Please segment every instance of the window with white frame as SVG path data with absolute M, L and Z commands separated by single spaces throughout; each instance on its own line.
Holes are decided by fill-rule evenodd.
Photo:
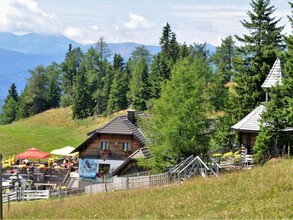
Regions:
M 131 150 L 130 147 L 130 143 L 128 142 L 123 142 L 123 149 L 121 149 L 125 152 L 127 152 Z
M 108 142 L 104 141 L 101 141 L 101 150 L 108 150 Z

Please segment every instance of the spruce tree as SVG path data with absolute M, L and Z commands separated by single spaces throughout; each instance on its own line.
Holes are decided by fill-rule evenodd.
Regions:
M 285 55 L 285 63 L 284 68 L 285 76 L 283 80 L 283 88 L 285 97 L 285 101 L 286 105 L 284 107 L 285 118 L 287 123 L 287 126 L 292 128 L 293 126 L 293 75 L 293 34 L 291 31 L 291 34 L 287 37 L 285 37 L 286 45 L 287 47 L 287 51 Z M 293 3 L 289 3 L 291 7 L 291 16 L 288 16 L 289 19 L 291 24 L 291 28 L 293 28 Z M 293 142 L 292 140 L 291 144 L 291 146 Z
M 52 64 L 47 67 L 46 68 L 45 72 L 48 79 L 47 93 L 46 94 L 47 109 L 56 108 L 60 107 L 61 97 L 61 88 L 60 75 L 61 71 L 59 66 L 57 63 L 53 62 Z
M 256 144 L 254 148 L 255 153 L 254 157 L 256 162 L 262 162 L 267 160 L 271 156 L 277 156 L 280 152 L 280 147 L 287 146 L 292 148 L 293 139 L 293 135 L 291 130 L 293 126 L 293 57 L 293 35 L 292 32 L 290 36 L 284 36 L 287 48 L 282 60 L 280 60 L 284 62 L 284 72 L 283 72 L 285 76 L 282 81 L 282 85 L 278 85 L 270 89 L 270 101 L 266 105 L 266 112 L 262 116 L 262 126 L 256 140 Z M 293 23 L 292 14 L 289 16 L 288 17 L 291 23 L 291 27 L 293 27 Z M 293 3 L 289 3 L 291 7 L 291 11 L 292 13 Z
M 176 39 L 176 35 L 171 29 L 170 25 L 167 23 L 163 28 L 162 35 L 159 42 L 161 47 L 161 51 L 154 57 L 154 60 L 150 68 L 150 78 L 149 82 L 150 88 L 150 98 L 157 99 L 160 95 L 161 87 L 170 77 L 170 72 L 173 65 L 177 62 L 179 55 L 180 47 Z
M 13 82 L 8 92 L 8 97 L 12 97 L 17 103 L 19 100 L 18 92 L 17 91 L 16 86 Z
M 234 115 L 237 115 L 238 121 L 262 102 L 265 100 L 265 94 L 261 86 L 270 70 L 282 47 L 281 36 L 282 26 L 278 26 L 279 20 L 275 20 L 273 14 L 275 11 L 275 7 L 270 5 L 270 0 L 252 0 L 251 3 L 252 11 L 248 11 L 249 20 L 244 20 L 240 22 L 247 30 L 250 34 L 245 34 L 241 37 L 236 35 L 236 39 L 243 45 L 236 50 L 240 57 L 234 58 L 234 69 L 233 80 L 236 84 L 237 97 L 235 95 L 235 103 L 237 103 L 237 107 L 234 111 Z
M 87 101 L 89 105 L 89 109 L 91 109 L 90 114 L 90 115 L 94 115 L 97 102 L 95 95 L 96 95 L 97 90 L 102 88 L 103 84 L 102 77 L 102 73 L 100 70 L 101 61 L 100 60 L 100 56 L 98 53 L 97 49 L 93 47 L 90 47 L 87 52 L 83 56 L 81 65 L 83 65 L 85 69 L 86 73 L 86 77 L 88 82 L 88 90 L 90 95 L 91 93 L 91 98 Z
M 126 79 L 124 77 L 124 65 L 122 56 L 119 54 L 115 54 L 114 57 L 113 65 L 114 77 L 112 82 L 111 87 L 107 108 L 107 114 L 110 115 L 114 112 L 121 109 L 126 108 L 125 103 L 127 99 L 126 95 L 127 89 L 126 91 L 124 87 L 125 87 L 129 86 L 122 80 Z
M 19 98 L 15 84 L 13 83 L 10 88 L 8 92 L 8 94 L 4 102 L 4 104 L 2 108 L 1 120 L 1 124 L 8 124 L 13 122 L 16 118 L 16 116 L 18 108 Z
M 9 97 L 6 101 L 2 108 L 1 120 L 1 124 L 9 124 L 13 122 L 16 118 L 17 111 L 18 107 L 18 103 L 12 98 L 14 97 Z
M 140 58 L 142 59 L 135 65 L 133 70 L 131 79 L 129 83 L 129 91 L 127 95 L 129 103 L 131 104 L 134 109 L 139 111 L 148 109 L 147 108 L 147 103 L 149 99 L 149 95 L 148 74 L 148 68 L 146 62 L 144 58 Z
M 83 54 L 80 48 L 78 47 L 74 49 L 73 50 L 71 45 L 70 43 L 68 51 L 65 58 L 65 61 L 61 63 L 62 74 L 61 79 L 62 77 L 62 88 L 63 92 L 62 99 L 62 106 L 64 107 L 72 105 L 73 101 L 73 89 L 75 76 L 76 76 L 79 70 Z
M 86 118 L 91 114 L 91 110 L 89 106 L 88 100 L 91 98 L 91 94 L 89 94 L 88 87 L 88 83 L 87 81 L 85 68 L 82 64 L 81 67 L 78 72 L 78 73 L 75 77 L 75 82 L 73 89 L 73 106 L 72 104 L 73 118 L 76 119 L 81 119 Z
M 30 109 L 30 104 L 27 99 L 28 99 L 28 85 L 27 83 L 24 89 L 21 93 L 19 98 L 19 102 L 18 109 L 16 116 L 16 120 L 17 120 L 29 117 L 30 115 L 29 111 Z

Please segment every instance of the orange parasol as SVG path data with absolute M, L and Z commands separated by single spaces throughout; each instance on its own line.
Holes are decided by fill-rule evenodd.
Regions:
M 28 158 L 43 159 L 51 156 L 49 155 L 51 154 L 38 150 L 40 149 L 32 148 L 28 150 L 27 151 L 20 154 L 16 155 L 17 158 Z

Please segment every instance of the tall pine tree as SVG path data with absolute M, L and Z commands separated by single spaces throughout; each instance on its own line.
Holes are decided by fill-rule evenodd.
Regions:
M 115 111 L 123 109 L 127 107 L 127 99 L 126 95 L 128 86 L 128 82 L 124 81 L 126 80 L 125 75 L 124 65 L 122 56 L 119 54 L 115 54 L 114 57 L 113 66 L 114 76 L 109 97 L 107 108 L 107 114 L 111 115 Z
M 234 112 L 238 120 L 242 118 L 262 102 L 265 100 L 265 94 L 261 86 L 277 57 L 277 55 L 282 47 L 281 40 L 281 32 L 284 28 L 282 26 L 278 26 L 279 20 L 275 20 L 273 14 L 275 11 L 275 7 L 270 5 L 270 0 L 252 0 L 251 3 L 252 11 L 248 11 L 249 21 L 245 20 L 241 21 L 242 25 L 248 30 L 249 34 L 245 34 L 241 37 L 236 35 L 236 39 L 243 45 L 237 49 L 237 53 L 241 56 L 234 60 L 234 72 L 233 79 L 236 83 L 237 96 L 235 96 L 235 102 L 237 107 Z
M 64 107 L 69 106 L 73 104 L 73 89 L 75 76 L 76 76 L 79 70 L 82 59 L 83 54 L 80 48 L 78 47 L 74 49 L 72 49 L 72 45 L 70 43 L 68 51 L 66 55 L 65 60 L 62 64 L 61 62 L 62 76 L 61 75 L 62 80 L 62 88 L 63 92 L 62 99 L 62 106 Z
M 78 73 L 75 77 L 75 82 L 73 89 L 73 106 L 72 104 L 73 118 L 76 119 L 82 119 L 88 117 L 91 113 L 91 109 L 89 108 L 89 104 L 88 100 L 90 100 L 91 96 L 91 94 L 89 94 L 87 78 L 86 77 L 86 70 L 85 68 L 82 64 L 81 67 L 78 72 Z
M 2 108 L 2 113 L 0 118 L 1 120 L 1 124 L 8 124 L 13 122 L 16 118 L 16 116 L 18 108 L 19 97 L 17 92 L 16 85 L 13 83 L 10 88 L 8 92 L 8 94 L 4 102 L 4 104 Z
M 167 23 L 163 28 L 162 35 L 159 42 L 161 47 L 161 51 L 154 57 L 154 60 L 150 68 L 150 77 L 149 81 L 150 89 L 150 98 L 152 98 L 157 99 L 160 95 L 161 87 L 170 77 L 170 72 L 173 65 L 177 62 L 179 55 L 180 47 L 176 39 L 176 35 L 171 29 L 170 25 Z
M 132 76 L 129 85 L 130 90 L 129 91 L 127 96 L 130 104 L 132 104 L 132 106 L 135 110 L 139 110 L 139 111 L 148 109 L 147 108 L 147 103 L 149 99 L 149 95 L 148 74 L 148 69 L 147 64 L 144 58 L 141 58 L 139 62 L 135 65 L 133 70 L 132 72 Z
M 254 148 L 255 153 L 254 157 L 257 162 L 262 162 L 266 160 L 271 156 L 277 156 L 280 152 L 280 146 L 284 150 L 283 146 L 292 147 L 293 139 L 292 126 L 293 128 L 293 58 L 293 34 L 289 35 L 290 36 L 285 36 L 285 40 L 287 48 L 282 60 L 284 61 L 284 71 L 285 77 L 283 77 L 282 85 L 278 85 L 270 89 L 270 101 L 266 103 L 266 112 L 263 113 L 262 118 L 262 126 L 258 136 L 257 135 L 256 144 Z M 291 23 L 291 27 L 293 27 L 293 22 L 292 13 L 293 3 L 289 3 L 291 7 L 291 16 L 288 16 Z

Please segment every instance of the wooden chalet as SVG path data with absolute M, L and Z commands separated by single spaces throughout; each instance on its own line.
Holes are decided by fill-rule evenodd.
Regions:
M 247 153 L 249 154 L 253 154 L 253 147 L 255 144 L 256 138 L 260 129 L 261 121 L 260 123 L 261 115 L 266 109 L 265 106 L 261 104 L 241 120 L 237 123 L 231 127 L 231 129 L 239 132 L 239 142 L 240 146 L 247 148 Z M 278 84 L 281 85 L 282 83 L 282 76 L 283 76 L 280 59 L 278 58 L 277 58 L 266 79 L 262 85 L 262 86 L 266 91 L 266 103 L 269 99 L 269 89 L 274 86 Z
M 117 117 L 104 126 L 89 133 L 87 139 L 76 148 L 72 153 L 79 152 L 79 169 L 80 177 L 85 178 L 90 178 L 92 179 L 99 175 L 108 174 L 119 166 L 134 152 L 142 148 L 144 148 L 147 141 L 142 132 L 137 125 L 136 122 L 138 118 L 148 118 L 144 113 L 136 112 L 133 110 L 128 110 L 127 115 Z

